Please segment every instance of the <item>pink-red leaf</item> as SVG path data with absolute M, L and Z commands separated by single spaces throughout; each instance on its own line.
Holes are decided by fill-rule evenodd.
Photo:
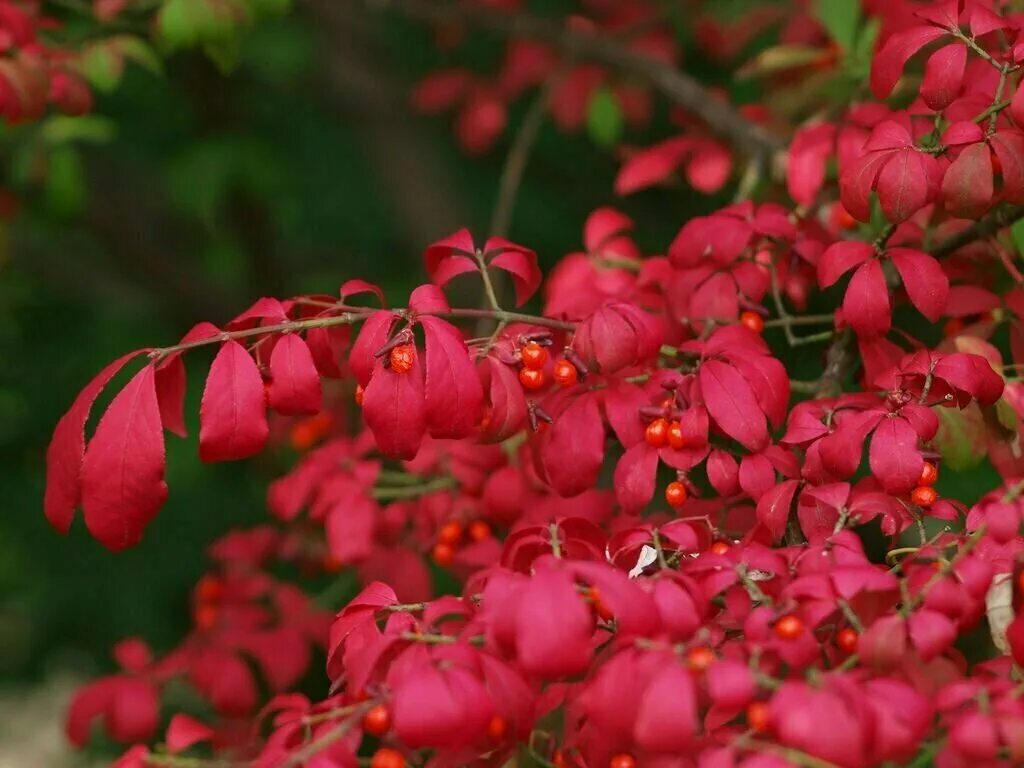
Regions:
M 845 319 L 858 335 L 863 336 L 879 335 L 888 331 L 891 325 L 891 308 L 888 289 L 882 268 L 878 260 L 872 259 L 857 268 L 844 296 L 843 311 Z
M 723 432 L 753 451 L 762 449 L 768 441 L 768 435 L 766 419 L 748 382 L 735 368 L 718 360 L 707 360 L 700 366 L 699 379 L 707 410 Z
M 44 501 L 44 512 L 51 525 L 63 534 L 68 532 L 81 497 L 80 476 L 85 449 L 85 426 L 94 402 L 107 383 L 131 360 L 144 350 L 137 350 L 121 357 L 106 366 L 79 394 L 69 409 L 57 424 L 46 454 L 46 487 Z
M 265 445 L 269 432 L 266 414 L 263 380 L 256 364 L 244 347 L 233 339 L 223 344 L 212 365 L 206 383 L 200 407 L 200 458 L 207 462 L 242 459 L 258 453 Z
M 138 543 L 145 528 L 166 500 L 167 487 L 164 481 L 165 462 L 164 441 L 155 384 L 155 367 L 147 364 L 114 399 L 101 419 L 85 453 L 81 471 L 82 503 L 85 522 L 91 534 L 105 546 L 116 551 Z
M 949 282 L 938 261 L 923 252 L 908 248 L 893 248 L 887 252 L 896 267 L 911 301 L 921 314 L 931 321 L 936 322 L 945 311 L 949 293 Z
M 279 339 L 272 351 L 269 364 L 271 379 L 268 390 L 268 405 L 280 413 L 287 415 L 314 414 L 320 411 L 322 403 L 322 397 L 320 377 L 311 353 L 305 341 L 296 334 L 286 334 Z
M 427 428 L 432 436 L 442 438 L 462 438 L 471 434 L 479 425 L 483 408 L 483 388 L 467 348 L 458 329 L 440 318 L 424 315 L 419 321 L 424 332 L 426 365 L 425 398 Z
M 418 452 L 426 429 L 426 417 L 424 399 L 424 369 L 417 349 L 415 362 L 409 372 L 397 373 L 379 362 L 364 393 L 363 410 L 367 425 L 373 433 L 380 451 L 386 456 L 408 460 L 414 458 Z
M 537 261 L 537 257 L 534 251 L 517 247 L 513 249 L 507 249 L 492 258 L 488 266 L 506 271 L 512 278 L 515 288 L 517 306 L 524 304 L 536 291 L 540 284 L 542 277 Z

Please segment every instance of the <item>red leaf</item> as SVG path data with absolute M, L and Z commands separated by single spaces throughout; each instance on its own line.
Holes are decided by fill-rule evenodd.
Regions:
M 359 279 L 351 279 L 342 284 L 339 291 L 340 298 L 344 301 L 353 296 L 365 293 L 373 293 L 378 300 L 381 306 L 385 305 L 384 293 L 378 285 Z
M 449 236 L 428 246 L 424 253 L 425 266 L 428 275 L 433 282 L 442 285 L 456 275 L 466 271 L 475 271 L 477 267 L 474 260 L 466 258 L 474 253 L 475 247 L 471 234 L 464 228 Z M 465 269 L 457 269 L 450 274 L 446 274 L 442 277 L 437 274 L 443 263 L 450 259 L 454 259 L 457 264 L 463 265 Z M 450 272 L 452 267 L 447 267 Z
M 676 137 L 662 142 L 635 153 L 623 165 L 615 180 L 615 193 L 621 196 L 627 195 L 662 182 L 675 172 L 692 148 L 693 140 L 686 137 Z
M 731 154 L 726 148 L 714 141 L 707 140 L 699 143 L 687 164 L 685 173 L 687 181 L 697 190 L 706 194 L 713 194 L 721 189 L 729 179 L 733 167 Z
M 946 209 L 952 214 L 960 218 L 977 218 L 984 214 L 992 203 L 994 191 L 993 171 L 990 151 L 987 143 L 977 143 L 966 147 L 946 170 L 942 184 L 942 193 Z
M 449 312 L 450 307 L 441 289 L 437 285 L 425 284 L 416 287 L 409 296 L 408 309 L 417 314 L 437 314 Z
M 633 222 L 629 217 L 613 208 L 604 207 L 595 210 L 588 216 L 584 228 L 584 244 L 588 253 L 592 253 L 602 248 L 613 236 L 627 232 L 633 228 Z
M 46 454 L 46 487 L 44 501 L 45 516 L 52 526 L 62 533 L 68 532 L 81 497 L 80 476 L 85 449 L 85 439 L 84 430 L 94 402 L 107 383 L 131 360 L 145 350 L 137 350 L 121 357 L 109 364 L 81 391 L 69 409 L 57 424 Z
M 167 487 L 164 481 L 165 462 L 164 441 L 155 385 L 155 369 L 152 364 L 139 371 L 114 399 L 101 419 L 85 453 L 81 471 L 82 503 L 85 522 L 91 534 L 105 546 L 116 551 L 138 543 L 145 528 L 166 500 Z
M 817 267 L 819 285 L 823 288 L 833 285 L 845 273 L 869 260 L 874 254 L 874 247 L 869 243 L 858 241 L 839 241 L 828 247 L 820 256 Z
M 941 111 L 951 104 L 958 95 L 962 87 L 967 58 L 967 47 L 958 42 L 943 47 L 931 55 L 926 63 L 924 77 L 920 91 L 922 98 L 932 110 Z
M 923 459 L 918 448 L 918 435 L 908 422 L 901 418 L 894 417 L 883 419 L 874 432 L 869 451 L 869 462 L 872 472 L 881 482 L 884 489 L 891 494 L 905 493 L 917 485 L 923 466 Z
M 537 263 L 537 257 L 534 251 L 517 247 L 505 250 L 492 258 L 488 266 L 506 271 L 511 275 L 515 287 L 516 297 L 516 305 L 521 306 L 535 293 L 541 282 L 542 275 Z M 492 241 L 488 241 L 489 247 Z
M 206 383 L 200 407 L 200 457 L 205 462 L 236 460 L 251 456 L 262 450 L 269 433 L 266 415 L 263 381 L 255 362 L 242 345 L 232 339 L 223 344 L 212 364 Z
M 486 390 L 488 409 L 485 431 L 487 438 L 493 441 L 503 440 L 520 430 L 526 421 L 526 401 L 523 389 L 516 374 L 511 367 L 492 358 L 487 358 L 482 364 L 480 375 Z
M 167 729 L 166 738 L 167 751 L 171 754 L 181 752 L 198 743 L 212 740 L 215 732 L 212 728 L 186 714 L 177 714 L 172 717 Z
M 907 248 L 892 248 L 887 253 L 895 265 L 910 299 L 914 305 L 929 321 L 936 322 L 945 311 L 949 294 L 949 282 L 938 261 L 923 252 Z
M 924 155 L 913 149 L 906 149 L 898 152 L 886 163 L 879 173 L 876 189 L 883 212 L 891 222 L 898 223 L 908 219 L 928 203 L 931 196 L 930 182 L 935 161 L 929 156 Z
M 604 457 L 605 430 L 598 407 L 596 396 L 584 395 L 574 399 L 564 411 L 556 416 L 553 424 L 546 430 L 539 454 L 551 486 L 562 496 L 574 496 L 592 488 L 596 482 Z
M 871 336 L 887 332 L 891 325 L 891 308 L 888 289 L 882 268 L 878 260 L 872 259 L 859 267 L 851 279 L 844 296 L 843 311 L 845 319 L 858 335 Z
M 627 514 L 635 514 L 642 510 L 653 498 L 658 464 L 658 451 L 644 442 L 640 442 L 627 449 L 616 465 L 613 484 L 618 502 Z
M 271 354 L 269 366 L 271 379 L 268 390 L 268 405 L 278 412 L 287 415 L 314 414 L 320 411 L 322 404 L 322 397 L 320 377 L 308 346 L 298 334 L 284 334 L 276 343 Z
M 757 520 L 768 529 L 774 540 L 779 541 L 785 532 L 790 511 L 795 493 L 799 484 L 799 480 L 786 480 L 767 491 L 758 501 L 756 510 Z
M 807 207 L 813 204 L 824 182 L 826 171 L 826 161 L 833 150 L 836 130 L 834 125 L 825 122 L 801 127 L 796 133 L 791 143 L 786 165 L 787 187 L 789 194 L 798 205 Z
M 861 157 L 844 169 L 840 177 L 840 194 L 843 207 L 856 219 L 863 222 L 869 222 L 871 215 L 871 192 L 874 188 L 882 169 L 892 158 L 893 152 L 872 152 Z
M 458 329 L 440 318 L 425 316 L 418 319 L 425 335 L 426 361 L 425 398 L 427 428 L 432 436 L 440 438 L 463 438 L 473 433 L 480 423 L 483 409 L 483 389 L 469 352 Z
M 351 348 L 349 359 L 349 365 L 359 385 L 366 387 L 369 382 L 377 361 L 375 353 L 383 347 L 387 341 L 392 327 L 397 318 L 391 311 L 382 310 L 372 314 L 365 320 L 359 333 Z
M 306 335 L 306 343 L 312 356 L 317 369 L 321 376 L 331 378 L 342 378 L 344 374 L 340 364 L 341 353 L 349 340 L 351 333 L 350 325 L 336 325 L 325 327 L 315 327 L 309 330 Z
M 637 710 L 634 734 L 637 743 L 641 748 L 652 752 L 671 753 L 685 752 L 693 744 L 697 718 L 697 693 L 695 689 L 694 674 L 676 664 L 668 664 L 645 688 Z
M 717 360 L 707 360 L 701 365 L 698 376 L 708 412 L 725 434 L 735 439 L 749 449 L 755 451 L 762 449 L 769 440 L 765 415 L 758 405 L 756 397 L 746 379 L 732 366 Z
M 426 418 L 424 400 L 424 369 L 417 349 L 416 359 L 411 369 L 404 373 L 397 373 L 378 362 L 364 394 L 363 409 L 365 421 L 373 434 L 381 453 L 389 457 L 410 460 L 418 453 L 426 428 Z
M 870 82 L 873 93 L 878 99 L 885 99 L 892 91 L 900 77 L 907 61 L 918 51 L 929 43 L 948 33 L 935 26 L 915 26 L 890 36 L 873 58 Z
M 259 299 L 248 309 L 230 321 L 225 327 L 229 330 L 237 330 L 255 327 L 260 325 L 281 323 L 287 320 L 286 312 L 280 301 L 275 298 L 265 297 Z
M 187 431 L 184 420 L 184 401 L 187 383 L 184 362 L 180 355 L 174 355 L 158 365 L 155 374 L 155 383 L 161 418 L 164 428 L 182 438 L 187 437 Z
M 1024 133 L 1018 130 L 1002 130 L 993 135 L 990 139 L 990 144 L 1000 163 L 1002 179 L 1002 195 L 1008 201 L 1017 204 L 1024 203 Z

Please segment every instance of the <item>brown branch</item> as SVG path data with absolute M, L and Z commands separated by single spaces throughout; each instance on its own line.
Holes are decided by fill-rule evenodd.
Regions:
M 960 232 L 948 238 L 932 250 L 933 255 L 940 258 L 949 255 L 960 248 L 973 242 L 992 236 L 1005 227 L 1010 225 L 1019 220 L 1024 218 L 1024 205 L 1016 205 L 997 209 Z
M 757 160 L 764 168 L 770 168 L 774 156 L 784 148 L 782 142 L 753 124 L 731 105 L 714 97 L 700 82 L 678 69 L 631 49 L 618 40 L 605 36 L 569 29 L 554 21 L 518 12 L 512 13 L 497 11 L 483 6 L 440 3 L 435 0 L 363 0 L 369 7 L 393 10 L 411 19 L 436 24 L 465 22 L 502 36 L 524 38 L 554 44 L 566 56 L 575 60 L 588 60 L 604 64 L 647 81 L 688 112 L 702 120 L 713 131 L 743 153 Z

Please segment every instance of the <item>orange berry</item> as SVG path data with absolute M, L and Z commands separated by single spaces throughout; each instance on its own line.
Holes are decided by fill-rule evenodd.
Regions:
M 764 328 L 764 318 L 759 314 L 752 311 L 745 311 L 740 314 L 739 322 L 749 330 L 757 334 L 763 333 Z
M 307 420 L 303 420 L 293 424 L 290 430 L 289 439 L 293 449 L 299 452 L 306 451 L 316 443 L 319 438 L 319 436 L 314 426 Z
M 390 714 L 386 706 L 382 704 L 378 704 L 371 708 L 364 717 L 362 726 L 364 731 L 379 738 L 389 731 L 391 725 Z
M 593 611 L 602 621 L 611 621 L 615 616 L 602 601 L 600 593 L 597 587 L 592 586 L 588 588 L 585 594 L 592 604 Z
M 746 710 L 746 718 L 751 730 L 757 733 L 763 733 L 768 730 L 769 724 L 769 714 L 767 705 L 764 702 L 756 701 L 749 704 Z
M 780 618 L 776 623 L 774 627 L 775 634 L 780 638 L 786 640 L 793 640 L 800 636 L 804 630 L 804 623 L 797 615 L 789 614 Z
M 409 372 L 415 364 L 416 358 L 416 351 L 414 346 L 410 344 L 405 344 L 394 347 L 390 352 L 390 367 L 395 373 L 402 374 Z
M 668 504 L 674 508 L 681 507 L 685 502 L 687 498 L 687 493 L 686 488 L 682 482 L 677 481 L 673 481 L 666 486 L 665 493 L 665 497 Z
M 951 337 L 959 335 L 964 330 L 965 324 L 961 318 L 950 318 L 944 325 L 943 332 L 945 337 Z
M 935 464 L 925 461 L 919 481 L 919 486 L 930 486 L 934 485 L 938 478 L 938 470 Z
M 520 357 L 523 364 L 526 368 L 533 369 L 542 369 L 548 361 L 549 355 L 547 350 L 535 342 L 531 342 L 523 346 L 520 352 Z
M 538 369 L 524 367 L 519 372 L 519 380 L 524 389 L 535 391 L 543 388 L 546 384 L 545 377 L 543 371 Z
M 921 507 L 930 507 L 936 502 L 938 495 L 934 488 L 927 486 L 918 486 L 911 492 L 911 499 L 913 503 Z
M 636 759 L 631 755 L 627 753 L 623 753 L 614 756 L 610 759 L 609 768 L 636 768 L 637 764 Z
M 212 575 L 202 576 L 196 587 L 196 595 L 199 600 L 203 602 L 215 602 L 220 600 L 223 595 L 223 582 L 217 577 Z
M 507 725 L 505 719 L 499 715 L 495 715 L 490 721 L 487 728 L 487 732 L 490 739 L 495 742 L 501 741 L 505 737 L 507 730 Z
M 649 423 L 645 430 L 645 440 L 647 444 L 653 447 L 658 448 L 665 446 L 668 442 L 669 422 L 663 418 L 657 418 Z
M 552 756 L 552 764 L 556 766 L 556 768 L 566 768 L 567 764 L 564 754 L 561 749 L 556 749 Z
M 553 380 L 559 385 L 565 387 L 574 386 L 578 381 L 578 369 L 570 362 L 564 359 L 557 361 L 552 372 Z
M 717 658 L 713 650 L 706 646 L 697 646 L 690 649 L 686 655 L 687 662 L 694 671 L 703 672 L 713 664 Z
M 681 426 L 678 421 L 672 421 L 669 426 L 668 433 L 668 444 L 674 449 L 678 450 L 684 448 L 686 445 L 686 440 L 682 432 Z
M 475 520 L 469 525 L 468 534 L 470 539 L 477 542 L 485 540 L 491 536 L 491 530 L 489 525 L 483 520 Z
M 721 541 L 715 541 L 710 545 L 709 551 L 718 555 L 725 555 L 731 548 L 727 542 Z
M 462 537 L 463 531 L 462 524 L 457 521 L 449 521 L 442 526 L 438 535 L 438 540 L 443 543 L 451 545 L 457 544 Z
M 405 762 L 403 755 L 397 750 L 389 748 L 381 748 L 374 753 L 371 762 L 371 768 L 404 768 Z
M 354 394 L 354 400 L 358 406 L 362 406 L 365 392 L 363 385 L 357 385 Z
M 841 203 L 835 203 L 834 212 L 836 222 L 840 228 L 847 230 L 853 229 L 857 226 L 858 222 L 846 209 Z
M 194 614 L 194 621 L 197 628 L 201 630 L 209 630 L 216 626 L 219 616 L 219 610 L 216 605 L 208 603 L 203 603 L 196 607 Z
M 433 559 L 438 565 L 445 566 L 449 565 L 453 562 L 454 556 L 454 550 L 452 546 L 446 543 L 440 542 L 432 548 L 432 555 Z
M 837 647 L 848 654 L 852 654 L 856 651 L 858 643 L 858 635 L 856 631 L 849 627 L 845 627 L 838 632 L 835 640 Z
M 334 573 L 339 571 L 344 567 L 344 563 L 339 559 L 328 553 L 323 558 L 322 563 L 324 570 Z

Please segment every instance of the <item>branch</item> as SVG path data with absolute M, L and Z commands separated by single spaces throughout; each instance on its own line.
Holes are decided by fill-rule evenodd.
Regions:
M 1003 228 L 1019 220 L 1024 218 L 1024 205 L 1017 205 L 998 209 L 956 234 L 945 240 L 932 250 L 933 255 L 940 258 L 949 255 L 964 246 L 974 241 L 984 239 L 993 235 Z
M 496 11 L 486 7 L 444 4 L 429 0 L 364 0 L 369 6 L 393 10 L 411 19 L 434 24 L 447 24 L 465 22 L 502 36 L 523 38 L 554 44 L 567 57 L 578 60 L 589 60 L 607 65 L 646 81 L 660 90 L 671 100 L 706 123 L 708 127 L 743 153 L 757 160 L 763 167 L 770 168 L 773 156 L 784 148 L 782 142 L 753 124 L 731 105 L 716 98 L 697 80 L 672 66 L 632 50 L 621 42 L 608 37 L 569 29 L 556 22 L 527 14 Z

